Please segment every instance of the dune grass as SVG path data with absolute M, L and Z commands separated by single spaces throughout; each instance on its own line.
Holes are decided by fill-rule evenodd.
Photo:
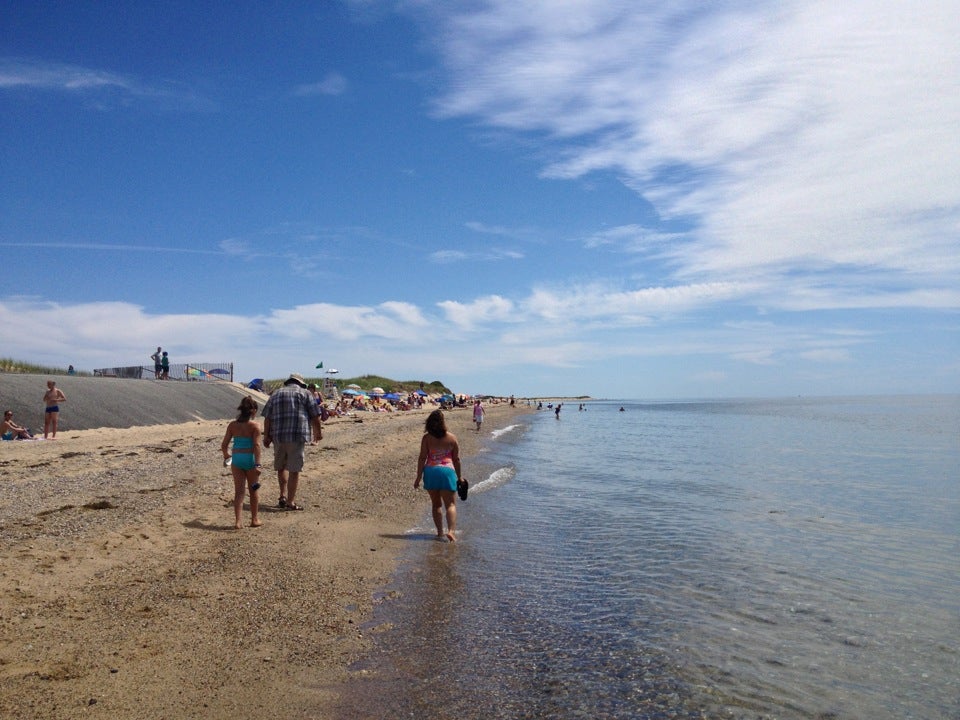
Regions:
M 4 357 L 0 358 L 0 372 L 31 374 L 64 375 L 68 375 L 68 369 L 59 367 L 45 366 Z M 88 375 L 91 373 L 77 372 L 74 374 L 83 375 Z

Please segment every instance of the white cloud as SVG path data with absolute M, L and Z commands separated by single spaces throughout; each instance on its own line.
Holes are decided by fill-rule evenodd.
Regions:
M 444 264 L 460 262 L 465 260 L 469 257 L 466 252 L 457 250 L 441 250 L 430 254 L 429 259 L 433 262 L 440 264 Z
M 161 81 L 144 80 L 128 73 L 122 73 L 76 65 L 24 58 L 4 57 L 0 59 L 0 90 L 29 90 L 68 93 L 77 96 L 97 109 L 108 109 L 131 98 L 169 109 L 207 112 L 216 109 L 214 102 L 199 95 L 190 87 L 180 82 L 167 80 Z
M 525 227 L 510 227 L 498 225 L 491 225 L 477 221 L 470 221 L 465 223 L 465 227 L 477 233 L 498 236 L 518 240 L 534 240 L 539 235 L 533 228 Z
M 295 88 L 293 92 L 295 96 L 307 97 L 321 95 L 336 96 L 345 93 L 348 88 L 348 83 L 345 77 L 338 73 L 334 72 L 330 72 L 323 79 L 318 82 L 300 85 Z
M 505 260 L 517 260 L 525 257 L 524 253 L 515 250 L 499 248 L 488 248 L 481 251 L 447 250 L 435 251 L 428 256 L 430 261 L 439 264 L 447 264 L 467 262 L 493 262 Z
M 849 350 L 844 349 L 826 348 L 822 348 L 802 352 L 798 355 L 803 359 L 816 362 L 836 363 L 839 362 L 848 362 L 851 358 Z
M 509 321 L 514 317 L 515 307 L 514 302 L 500 296 L 496 295 L 478 299 L 470 303 L 463 303 L 456 301 L 444 301 L 437 304 L 450 322 L 463 329 L 470 329 L 482 324 L 493 322 Z
M 666 218 L 688 218 L 696 225 L 687 241 L 665 248 L 680 278 L 708 279 L 869 268 L 878 273 L 909 273 L 909 282 L 934 294 L 956 285 L 960 276 L 960 175 L 955 170 L 960 151 L 960 16 L 953 2 L 933 2 L 913 7 L 885 0 L 855 4 L 802 1 L 760 4 L 701 3 L 515 2 L 492 0 L 467 11 L 459 4 L 431 6 L 440 23 L 438 46 L 450 76 L 449 90 L 436 101 L 441 116 L 471 116 L 489 125 L 519 132 L 546 134 L 554 146 L 555 160 L 544 169 L 547 176 L 575 178 L 596 170 L 615 171 Z M 650 252 L 651 242 L 638 229 L 632 238 L 597 235 L 589 243 L 621 242 L 637 252 Z M 861 297 L 885 307 L 886 289 Z
M 115 88 L 137 94 L 143 91 L 131 77 L 121 74 L 64 64 L 40 62 L 14 58 L 0 58 L 0 88 L 29 88 L 50 90 L 81 91 L 108 88 Z
M 355 341 L 363 337 L 402 341 L 406 341 L 417 335 L 417 331 L 428 324 L 417 308 L 407 303 L 399 302 L 387 302 L 375 307 L 361 306 L 341 306 L 325 303 L 298 306 L 288 310 L 276 310 L 262 320 L 262 330 L 288 339 L 301 340 L 319 337 L 329 337 L 341 341 Z
M 526 313 L 536 318 L 548 321 L 569 321 L 575 319 L 599 319 L 618 325 L 649 324 L 652 318 L 688 311 L 747 296 L 754 289 L 746 284 L 718 282 L 668 287 L 651 287 L 625 291 L 612 291 L 602 285 L 589 285 L 560 290 L 553 290 L 544 288 L 534 289 L 522 305 Z
M 344 306 L 322 303 L 275 309 L 259 316 L 202 313 L 157 315 L 129 303 L 56 304 L 33 298 L 11 298 L 0 301 L 0 347 L 4 356 L 41 364 L 66 366 L 69 362 L 82 369 L 141 364 L 158 344 L 171 351 L 175 362 L 236 362 L 238 377 L 278 377 L 292 370 L 307 372 L 322 358 L 347 373 L 375 372 L 400 377 L 448 377 L 454 372 L 467 379 L 477 373 L 509 371 L 514 378 L 527 372 L 539 378 L 544 367 L 572 373 L 577 368 L 615 366 L 667 357 L 678 370 L 695 367 L 700 360 L 761 368 L 781 366 L 793 359 L 834 366 L 851 362 L 853 349 L 882 341 L 881 334 L 848 327 L 788 326 L 769 319 L 730 321 L 715 326 L 667 320 L 672 308 L 709 307 L 713 293 L 727 294 L 731 289 L 707 287 L 655 288 L 639 293 L 605 293 L 596 288 L 532 293 L 516 300 L 493 294 L 467 302 L 449 300 L 436 304 L 437 315 L 407 302 L 389 301 L 373 306 Z M 613 380 L 604 376 L 595 381 L 604 386 Z M 623 378 L 617 385 L 622 390 L 630 385 Z

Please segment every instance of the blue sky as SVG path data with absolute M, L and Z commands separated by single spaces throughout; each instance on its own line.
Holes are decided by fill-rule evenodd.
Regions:
M 457 392 L 649 398 L 960 392 L 960 17 L 954 2 L 688 2 L 333 0 L 267 3 L 2 2 L 0 10 L 0 357 L 85 369 L 142 363 L 159 343 L 179 362 L 234 362 L 239 380 L 311 371 L 319 360 L 345 374 L 444 381 Z

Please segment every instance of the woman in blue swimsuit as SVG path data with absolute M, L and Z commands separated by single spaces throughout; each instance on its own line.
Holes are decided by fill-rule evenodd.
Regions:
M 239 413 L 237 419 L 228 424 L 221 446 L 225 465 L 229 462 L 235 485 L 234 505 L 235 515 L 235 528 L 240 530 L 243 501 L 248 487 L 250 494 L 251 528 L 263 525 L 258 516 L 261 463 L 261 440 L 262 430 L 259 424 L 255 421 L 258 405 L 250 396 L 243 398 L 238 408 Z M 228 448 L 233 440 L 233 453 L 232 459 Z
M 440 409 L 431 412 L 425 423 L 425 433 L 422 438 L 414 488 L 418 488 L 422 482 L 430 497 L 432 506 L 432 514 L 437 533 L 437 539 L 455 542 L 457 482 L 462 478 L 458 439 L 446 429 L 444 414 Z M 444 534 L 444 510 L 446 515 L 447 532 Z

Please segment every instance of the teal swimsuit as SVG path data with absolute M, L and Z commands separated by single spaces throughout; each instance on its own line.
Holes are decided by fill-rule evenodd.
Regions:
M 253 452 L 253 437 L 234 436 L 233 441 L 233 454 L 231 462 L 232 466 L 245 471 L 254 469 L 256 464 L 255 456 Z

